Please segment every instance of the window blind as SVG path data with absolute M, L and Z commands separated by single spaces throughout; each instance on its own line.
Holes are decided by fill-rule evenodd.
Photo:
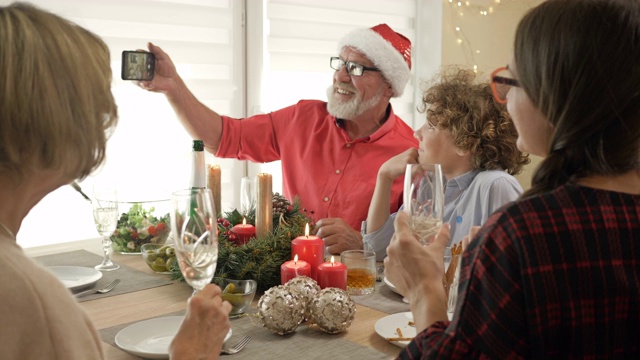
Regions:
M 33 4 L 69 19 L 101 36 L 110 48 L 113 77 L 112 89 L 119 109 L 119 124 L 108 144 L 106 165 L 96 176 L 117 178 L 120 200 L 134 201 L 168 199 L 171 192 L 188 186 L 191 168 L 191 139 L 179 122 L 164 95 L 145 91 L 131 83 L 120 79 L 121 54 L 123 50 L 147 49 L 148 40 L 160 46 L 169 54 L 187 85 L 200 101 L 221 114 L 239 117 L 244 116 L 244 34 L 242 21 L 244 2 L 231 0 L 30 0 Z M 70 187 L 65 186 L 48 195 L 32 210 L 23 223 L 17 240 L 24 247 L 92 238 L 97 236 L 89 204 Z M 242 176 L 244 169 L 242 162 L 214 158 L 211 154 L 207 154 L 207 162 L 222 165 L 222 209 L 228 209 L 238 202 L 239 190 L 234 188 L 235 180 Z M 88 178 L 80 184 L 89 194 L 92 179 Z M 0 4 L 7 5 L 12 1 L 0 0 Z

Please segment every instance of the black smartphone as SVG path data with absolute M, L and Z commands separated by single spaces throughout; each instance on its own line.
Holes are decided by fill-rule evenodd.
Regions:
M 142 51 L 122 51 L 122 63 L 121 78 L 124 80 L 143 80 L 148 81 L 153 79 L 155 67 L 155 57 L 153 53 Z

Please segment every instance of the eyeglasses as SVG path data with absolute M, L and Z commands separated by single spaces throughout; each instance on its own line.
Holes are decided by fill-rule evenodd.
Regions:
M 512 87 L 520 87 L 519 81 L 513 78 L 507 77 L 510 73 L 507 67 L 502 67 L 493 71 L 490 76 L 491 89 L 492 89 L 494 97 L 497 102 L 501 104 L 507 104 L 507 95 L 509 91 Z
M 338 57 L 330 57 L 330 67 L 335 70 L 338 71 L 342 69 L 342 67 L 346 65 L 346 72 L 350 75 L 359 77 L 363 75 L 364 71 L 375 71 L 379 72 L 380 69 L 373 67 L 369 67 L 350 61 L 346 62 Z

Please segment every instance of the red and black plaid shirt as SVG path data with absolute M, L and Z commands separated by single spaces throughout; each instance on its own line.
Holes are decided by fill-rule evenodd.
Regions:
M 623 359 L 640 358 L 640 196 L 593 189 L 574 185 L 565 185 L 552 192 L 518 201 L 502 208 L 492 215 L 463 256 L 458 304 L 452 322 L 438 322 L 419 334 L 400 354 L 401 359 L 436 358 L 456 359 L 461 358 L 579 358 L 584 359 L 619 358 Z

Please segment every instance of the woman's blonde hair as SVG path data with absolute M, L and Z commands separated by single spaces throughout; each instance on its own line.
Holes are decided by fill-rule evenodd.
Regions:
M 110 50 L 98 36 L 65 19 L 25 3 L 15 3 L 5 7 L 0 7 L 0 174 L 8 172 L 17 182 L 35 168 L 60 171 L 71 179 L 84 178 L 99 166 L 105 158 L 106 142 L 111 130 L 117 123 L 117 109 L 111 90 Z

